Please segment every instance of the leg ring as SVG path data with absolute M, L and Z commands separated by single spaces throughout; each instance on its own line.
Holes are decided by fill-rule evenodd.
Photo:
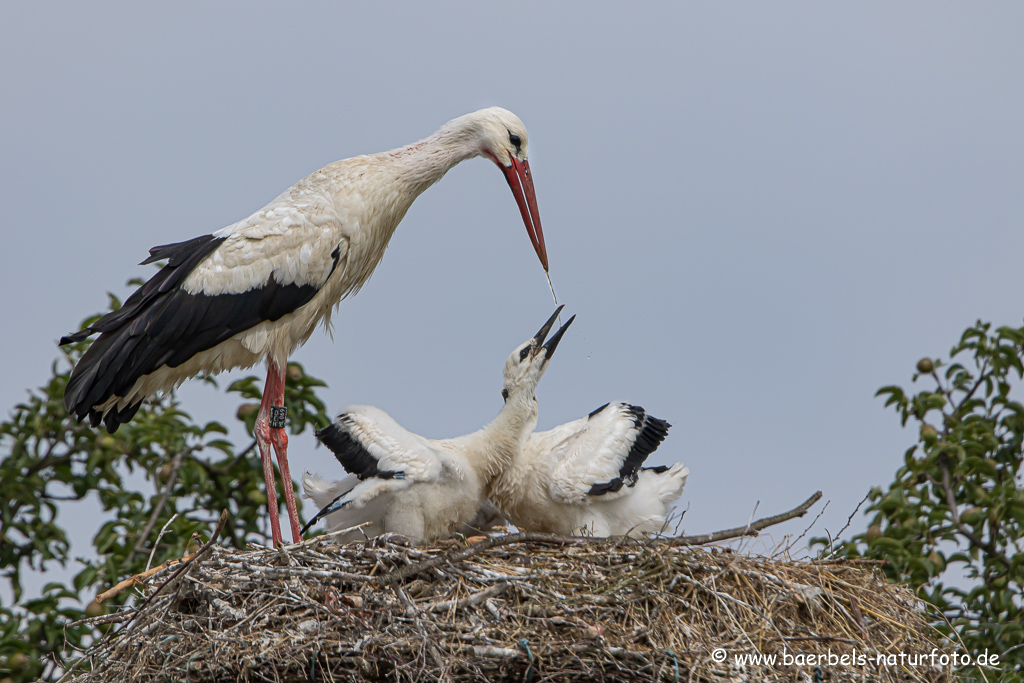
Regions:
M 282 429 L 286 427 L 287 407 L 283 406 L 270 406 L 269 425 L 272 428 L 280 428 Z

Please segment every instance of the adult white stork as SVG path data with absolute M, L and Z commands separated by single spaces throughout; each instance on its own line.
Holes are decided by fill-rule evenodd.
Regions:
M 528 133 L 517 116 L 496 106 L 456 118 L 429 137 L 404 148 L 337 161 L 307 176 L 251 216 L 212 234 L 153 248 L 143 264 L 167 260 L 159 272 L 129 297 L 121 309 L 108 314 L 85 329 L 60 339 L 61 345 L 100 335 L 76 365 L 65 391 L 65 408 L 80 420 L 88 416 L 94 427 L 103 422 L 110 433 L 132 418 L 144 399 L 198 374 L 213 374 L 267 360 L 267 380 L 255 430 L 264 470 L 274 544 L 282 542 L 269 445 L 277 454 L 294 541 L 301 538 L 288 466 L 283 399 L 287 359 L 322 320 L 328 329 L 332 309 L 345 297 L 358 291 L 381 260 L 390 238 L 416 197 L 464 160 L 483 155 L 498 164 L 511 188 L 537 255 L 547 273 L 548 262 L 528 156 Z
M 562 307 L 558 308 L 536 335 L 516 348 L 507 360 L 503 372 L 506 403 L 493 421 L 473 434 L 451 439 L 431 440 L 407 431 L 382 410 L 371 406 L 348 406 L 330 426 L 317 432 L 317 438 L 332 451 L 351 477 L 333 484 L 307 473 L 303 480 L 305 494 L 323 508 L 307 523 L 307 528 L 326 516 L 330 530 L 343 529 L 368 521 L 373 522 L 366 534 L 399 533 L 420 544 L 446 536 L 474 517 L 484 500 L 487 483 L 516 458 L 536 424 L 536 387 L 563 334 L 573 322 L 575 315 L 545 342 L 546 337 Z
M 664 439 L 670 426 L 667 422 L 651 416 L 641 407 L 624 403 L 610 403 L 600 407 L 585 417 L 547 431 L 532 434 L 520 454 L 490 482 L 488 497 L 510 522 L 521 529 L 562 535 L 585 534 L 596 536 L 628 535 L 635 536 L 662 532 L 670 506 L 682 493 L 689 471 L 682 463 L 643 469 L 642 464 Z

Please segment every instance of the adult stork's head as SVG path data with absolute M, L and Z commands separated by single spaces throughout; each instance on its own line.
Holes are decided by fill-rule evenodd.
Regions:
M 546 338 L 563 306 L 559 306 L 536 335 L 518 346 L 507 359 L 503 370 L 504 382 L 502 394 L 507 403 L 511 398 L 522 396 L 531 400 L 535 398 L 536 387 L 544 373 L 549 361 L 565 332 L 575 319 L 575 314 L 548 339 Z
M 500 107 L 491 107 L 460 118 L 473 126 L 478 153 L 491 159 L 502 171 L 514 195 L 531 241 L 545 271 L 548 271 L 549 266 L 533 180 L 528 161 L 528 134 L 522 121 L 513 113 Z

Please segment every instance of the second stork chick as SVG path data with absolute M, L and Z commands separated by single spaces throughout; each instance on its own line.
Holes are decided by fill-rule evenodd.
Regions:
M 451 534 L 460 525 L 470 521 L 483 503 L 487 484 L 518 456 L 536 424 L 536 388 L 559 342 L 575 316 L 545 341 L 562 307 L 558 308 L 537 334 L 516 348 L 507 360 L 503 371 L 506 402 L 494 421 L 472 434 L 450 439 L 428 439 L 404 429 L 384 411 L 371 406 L 349 406 L 329 426 L 317 432 L 317 438 L 332 451 L 351 477 L 331 484 L 308 472 L 303 479 L 304 494 L 322 508 L 302 532 L 326 516 L 328 530 L 339 530 L 370 521 L 371 526 L 363 532 L 369 537 L 391 532 L 401 534 L 418 544 L 431 542 Z
M 625 535 L 640 537 L 663 532 L 671 505 L 682 493 L 689 471 L 682 463 L 656 467 L 641 467 L 646 459 L 663 441 L 670 426 L 667 422 L 651 416 L 641 407 L 624 403 L 608 403 L 582 418 L 530 436 L 520 455 L 491 481 L 488 496 L 511 523 L 523 530 L 568 535 L 616 536 Z

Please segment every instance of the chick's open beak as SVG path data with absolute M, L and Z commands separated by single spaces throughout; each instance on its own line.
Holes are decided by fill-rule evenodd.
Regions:
M 533 346 L 538 347 L 542 345 L 547 335 L 560 313 L 564 307 L 564 305 L 560 305 L 532 339 Z
M 550 359 L 564 334 L 576 317 L 574 314 L 565 324 L 561 326 L 557 332 L 543 345 L 546 355 L 545 362 Z

